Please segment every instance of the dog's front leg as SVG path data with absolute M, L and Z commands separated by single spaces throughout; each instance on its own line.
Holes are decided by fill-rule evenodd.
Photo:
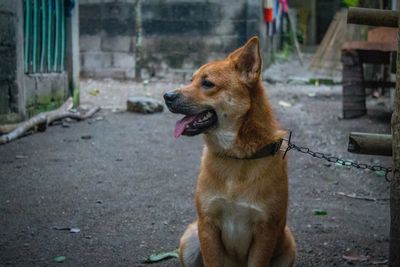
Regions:
M 257 224 L 255 226 L 252 244 L 249 253 L 248 262 L 247 267 L 263 267 L 270 266 L 270 264 L 274 251 L 277 241 L 276 231 L 277 231 L 276 227 L 271 227 L 271 225 L 265 224 Z
M 206 218 L 199 218 L 198 223 L 198 229 L 200 245 L 202 254 L 203 260 L 205 267 L 219 267 L 224 266 L 223 259 L 223 249 L 222 244 L 220 238 L 220 229 L 208 219 Z

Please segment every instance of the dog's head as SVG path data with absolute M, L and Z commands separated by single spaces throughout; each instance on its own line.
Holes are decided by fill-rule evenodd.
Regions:
M 212 62 L 204 65 L 195 72 L 192 78 L 191 83 L 182 88 L 165 93 L 164 98 L 167 106 L 171 112 L 183 114 L 186 116 L 176 123 L 175 133 L 175 137 L 182 135 L 193 136 L 202 133 L 210 133 L 220 130 L 234 132 L 237 128 L 241 117 L 245 115 L 250 108 L 251 103 L 250 90 L 260 79 L 260 75 L 262 62 L 259 49 L 259 38 L 253 37 L 242 47 L 233 52 L 224 60 Z

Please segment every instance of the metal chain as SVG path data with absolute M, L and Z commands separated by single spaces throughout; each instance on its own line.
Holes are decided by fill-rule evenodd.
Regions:
M 359 169 L 367 169 L 372 171 L 377 172 L 381 171 L 385 173 L 385 179 L 387 182 L 391 182 L 391 179 L 387 176 L 394 171 L 389 167 L 385 167 L 378 165 L 371 165 L 362 163 L 358 163 L 350 160 L 341 159 L 337 157 L 333 156 L 329 154 L 319 152 L 315 152 L 306 147 L 297 146 L 297 145 L 291 142 L 291 137 L 292 133 L 290 132 L 288 139 L 283 139 L 287 141 L 287 148 L 284 154 L 284 158 L 288 151 L 293 149 L 301 153 L 310 155 L 315 158 L 322 159 L 326 160 L 326 161 L 344 166 L 353 167 Z

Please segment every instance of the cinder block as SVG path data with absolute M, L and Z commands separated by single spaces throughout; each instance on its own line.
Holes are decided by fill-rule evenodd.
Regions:
M 126 70 L 125 73 L 125 79 L 134 79 L 135 77 L 135 70 L 133 69 L 128 69 L 130 70 Z
M 103 68 L 107 68 L 112 66 L 112 58 L 111 53 L 99 52 L 84 52 L 86 53 L 82 53 L 82 65 L 83 69 L 92 69 Z
M 132 39 L 130 36 L 123 36 L 119 35 L 117 36 L 106 36 L 102 37 L 101 48 L 104 51 L 112 51 L 123 52 L 127 52 L 131 51 L 131 47 L 132 47 L 131 43 Z
M 34 105 L 39 104 L 49 104 L 51 101 L 52 92 L 51 81 L 51 74 L 33 74 L 31 75 L 26 75 L 25 78 L 25 90 L 27 95 L 32 95 L 32 90 L 34 93 Z
M 135 55 L 131 53 L 128 53 L 114 52 L 112 57 L 113 67 L 120 68 L 134 68 L 135 66 Z
M 114 18 L 120 20 L 127 20 L 132 19 L 132 15 L 134 15 L 134 3 L 133 1 L 129 2 L 117 1 L 111 1 L 113 2 L 103 3 L 102 7 L 103 9 L 103 14 L 102 12 L 103 19 L 112 19 Z
M 62 102 L 66 99 L 68 87 L 67 79 L 66 74 L 64 71 L 63 73 L 59 73 L 53 74 L 53 76 L 51 80 L 51 100 L 59 103 Z
M 240 35 L 236 34 L 237 35 L 229 35 L 221 36 L 222 42 L 222 46 L 221 50 L 216 50 L 215 52 L 229 53 L 238 48 L 239 46 L 243 45 L 242 41 L 242 37 Z
M 0 2 L 0 10 L 3 11 L 1 14 L 2 17 L 5 12 L 10 13 L 16 13 L 16 9 L 18 6 L 17 1 L 13 0 L 3 0 L 1 1 Z
M 89 34 L 93 35 L 96 34 L 100 34 L 103 27 L 102 22 L 102 5 L 98 4 L 80 4 L 79 9 L 79 30 L 81 35 L 84 34 Z
M 16 29 L 15 20 L 15 16 L 10 15 L 9 13 L 5 13 L 0 16 L 0 32 L 2 33 L 0 36 L 0 46 L 5 46 L 9 47 L 16 46 L 15 42 L 16 42 L 15 34 Z
M 113 72 L 109 69 L 93 69 L 89 70 L 81 69 L 81 71 L 80 76 L 84 78 L 93 78 L 97 79 L 106 78 L 110 78 Z
M 11 112 L 17 112 L 17 114 L 20 110 L 19 99 L 19 94 L 22 94 L 21 90 L 22 90 L 21 86 L 17 84 L 17 81 L 15 80 L 13 81 L 8 83 L 10 95 L 10 101 L 9 103 Z
M 79 24 L 79 32 L 82 34 L 87 34 L 92 35 L 97 34 L 101 34 L 102 29 L 101 22 L 100 18 L 81 17 L 80 15 Z
M 82 34 L 79 39 L 80 51 L 100 51 L 101 49 L 101 39 L 100 35 L 90 35 Z
M 39 74 L 25 75 L 25 89 L 27 101 L 26 106 L 30 107 L 38 105 L 47 105 L 54 101 L 58 102 L 62 102 L 66 98 L 68 89 L 67 77 L 65 72 L 61 73 L 53 73 Z
M 17 68 L 16 63 L 16 52 L 15 48 L 6 48 L 4 49 L 0 49 L 0 57 L 1 61 L 0 66 L 0 80 L 11 80 L 15 79 L 16 75 Z
M 93 75 L 91 76 L 93 77 L 101 79 L 105 78 L 124 79 L 125 79 L 125 70 L 123 69 L 112 68 L 108 68 L 106 69 L 97 69 L 89 74 Z
M 205 44 L 208 50 L 213 51 L 221 51 L 223 47 L 223 38 L 220 36 L 209 36 L 209 37 L 204 39 Z
M 32 106 L 36 103 L 36 81 L 34 76 L 29 75 L 25 75 L 24 78 L 24 87 L 26 99 L 26 104 L 25 104 L 27 107 Z
M 247 20 L 246 23 L 246 39 L 247 39 L 253 36 L 258 36 L 260 35 L 260 31 L 262 28 L 262 21 L 257 20 L 253 19 L 255 20 Z
M 9 105 L 10 101 L 9 88 L 8 84 L 2 84 L 4 85 L 0 85 L 0 114 L 4 114 L 10 112 L 10 107 Z

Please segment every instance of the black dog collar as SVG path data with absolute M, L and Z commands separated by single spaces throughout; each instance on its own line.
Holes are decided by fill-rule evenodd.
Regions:
M 283 139 L 280 139 L 280 140 L 274 143 L 271 143 L 266 145 L 257 151 L 252 155 L 248 157 L 241 158 L 237 157 L 233 157 L 229 156 L 230 157 L 236 159 L 246 160 L 259 159 L 264 157 L 273 156 L 279 151 L 283 141 Z

